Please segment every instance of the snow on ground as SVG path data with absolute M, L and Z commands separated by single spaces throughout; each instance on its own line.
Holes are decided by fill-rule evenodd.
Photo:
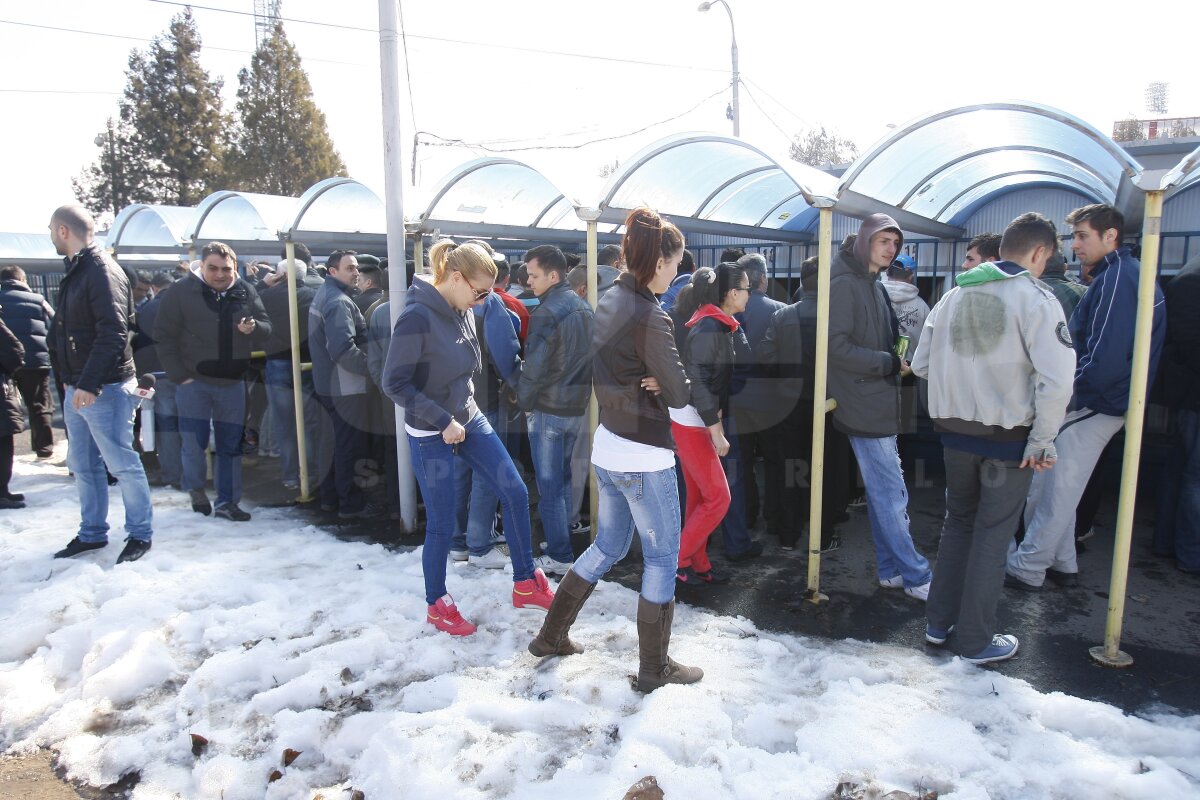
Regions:
M 49 557 L 74 534 L 78 516 L 74 489 L 61 468 L 21 460 L 14 489 L 28 493 L 30 509 L 0 515 L 0 742 L 12 752 L 50 747 L 71 779 L 102 787 L 140 769 L 134 798 L 336 798 L 353 786 L 370 798 L 619 798 L 638 778 L 653 774 L 670 798 L 826 798 L 842 777 L 905 790 L 936 789 L 943 798 L 1186 798 L 1200 794 L 1200 716 L 1130 716 L 1113 707 L 1057 693 L 1041 694 L 1023 682 L 921 650 L 759 632 L 751 622 L 678 607 L 671 650 L 679 660 L 705 668 L 703 682 L 640 696 L 628 683 L 636 668 L 635 593 L 611 582 L 600 585 L 573 631 L 586 654 L 539 663 L 524 650 L 542 616 L 510 607 L 511 575 L 456 565 L 450 589 L 480 631 L 468 639 L 452 639 L 425 625 L 420 553 L 390 553 L 381 546 L 342 542 L 280 510 L 258 510 L 252 523 L 241 525 L 195 516 L 182 494 L 155 490 L 157 540 L 141 562 L 115 566 L 120 529 L 108 548 L 65 562 Z M 201 734 L 210 745 L 195 757 L 190 734 Z M 280 762 L 287 747 L 301 752 L 290 767 Z M 116 490 L 110 521 L 123 519 Z

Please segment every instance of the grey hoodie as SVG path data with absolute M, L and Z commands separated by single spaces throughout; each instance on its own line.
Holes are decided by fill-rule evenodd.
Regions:
M 911 359 L 917 345 L 929 308 L 925 301 L 919 296 L 918 289 L 914 284 L 899 280 L 891 280 L 885 274 L 881 282 L 889 297 L 899 325 L 899 333 L 910 338 L 907 359 Z
M 888 297 L 877 277 L 867 269 L 870 237 L 886 229 L 901 230 L 888 215 L 876 214 L 864 219 L 853 249 L 839 251 L 833 261 L 830 276 L 829 362 L 828 394 L 837 401 L 833 422 L 842 431 L 850 435 L 877 438 L 896 435 L 900 429 L 900 408 L 899 359 L 894 353 L 897 334 L 897 322 Z

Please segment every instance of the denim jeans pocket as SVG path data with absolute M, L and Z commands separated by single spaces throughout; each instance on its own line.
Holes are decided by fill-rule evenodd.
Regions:
M 615 472 L 609 471 L 608 475 L 614 486 L 631 502 L 640 501 L 644 495 L 643 472 Z

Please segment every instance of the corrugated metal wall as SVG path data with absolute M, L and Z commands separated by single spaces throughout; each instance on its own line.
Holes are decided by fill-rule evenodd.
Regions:
M 1058 226 L 1060 234 L 1070 236 L 1071 230 L 1064 220 L 1069 212 L 1091 202 L 1082 195 L 1066 190 L 1042 187 L 1033 189 L 1019 190 L 1006 194 L 980 208 L 964 225 L 969 238 L 984 233 L 1002 233 L 1008 224 L 1020 214 L 1032 211 L 1043 214 Z

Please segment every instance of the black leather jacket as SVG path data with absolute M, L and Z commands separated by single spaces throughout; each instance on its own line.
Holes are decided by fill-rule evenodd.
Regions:
M 599 301 L 595 316 L 595 334 L 593 340 L 593 380 L 600 410 L 600 423 L 613 434 L 639 443 L 673 449 L 668 407 L 681 408 L 690 403 L 690 384 L 675 345 L 671 320 L 648 289 L 638 287 L 632 274 L 623 273 Z M 655 395 L 642 388 L 640 380 L 649 376 L 657 378 L 662 394 Z
M 745 342 L 745 336 L 740 327 L 734 332 L 726 323 L 715 317 L 703 317 L 689 328 L 684 344 L 683 360 L 691 385 L 691 402 L 707 426 L 715 425 L 719 420 L 718 411 L 729 412 L 729 396 L 736 358 L 735 337 L 739 337 Z
M 126 273 L 94 242 L 84 248 L 73 259 L 66 259 L 66 273 L 60 284 L 58 306 L 48 337 L 52 365 L 63 384 L 98 395 L 103 385 L 125 382 L 135 374 L 130 338 L 130 318 L 134 312 L 129 281 Z
M 536 410 L 559 416 L 570 417 L 582 416 L 586 410 L 591 391 L 592 365 L 588 356 L 591 348 L 594 317 L 592 309 L 563 282 L 554 286 L 541 296 L 539 305 L 531 315 L 524 353 L 524 364 L 517 390 L 518 405 L 526 412 Z

